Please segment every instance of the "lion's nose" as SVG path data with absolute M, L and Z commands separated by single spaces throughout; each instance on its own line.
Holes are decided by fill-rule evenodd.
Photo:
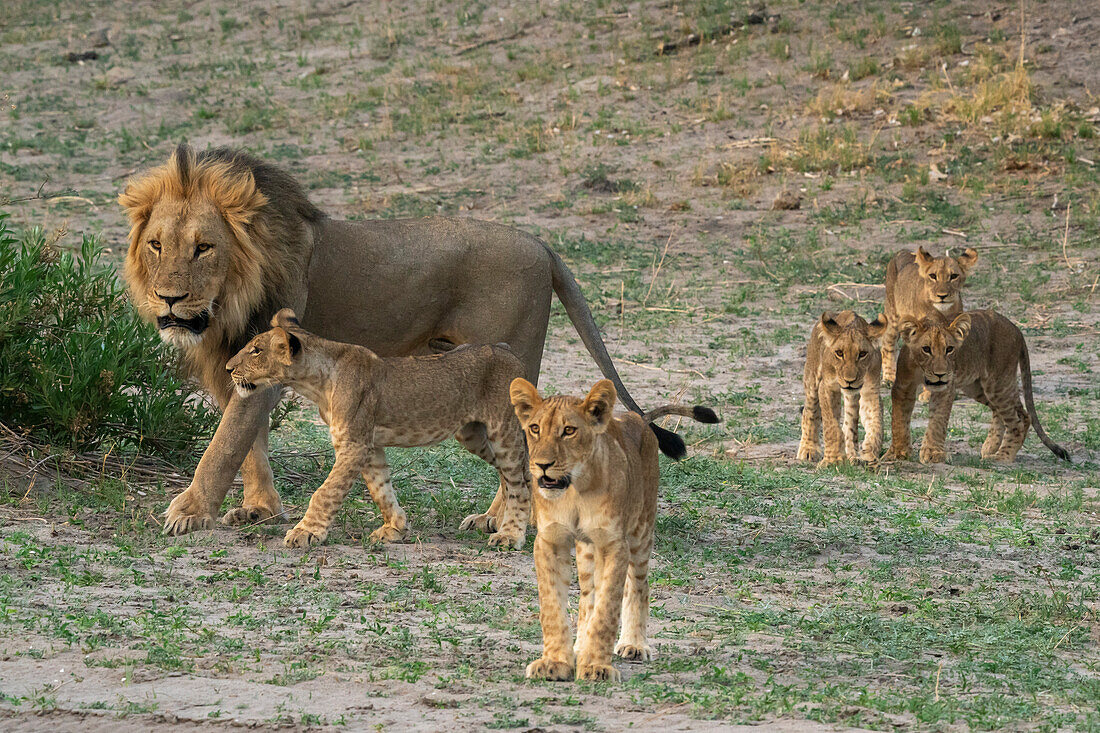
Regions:
M 178 296 L 167 296 L 158 292 L 154 294 L 159 298 L 167 304 L 169 308 L 175 303 L 180 301 L 184 299 L 188 296 L 188 293 Z

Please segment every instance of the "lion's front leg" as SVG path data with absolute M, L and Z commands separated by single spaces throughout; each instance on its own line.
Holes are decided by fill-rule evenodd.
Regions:
M 242 506 L 228 511 L 222 518 L 223 523 L 231 526 L 250 525 L 267 522 L 277 522 L 283 518 L 284 512 L 281 500 L 274 486 L 273 474 L 268 459 L 268 438 L 270 426 L 269 420 L 264 420 L 259 428 L 251 449 L 245 458 L 241 471 L 244 486 Z M 252 396 L 248 399 L 263 400 L 267 401 L 266 413 L 274 408 L 280 398 L 280 390 L 273 389 L 261 394 Z
M 584 628 L 584 637 L 578 646 L 576 679 L 599 681 L 619 681 L 622 677 L 611 661 L 613 646 L 619 631 L 624 587 L 628 565 L 628 555 L 625 542 L 618 540 L 596 549 L 596 570 L 598 579 L 595 585 L 595 600 L 592 612 Z
M 234 395 L 228 402 L 213 438 L 201 458 L 190 486 L 172 501 L 165 513 L 164 533 L 171 535 L 178 535 L 212 527 L 225 496 L 261 428 L 268 421 L 269 402 L 259 397 L 246 399 Z
M 540 533 L 535 539 L 534 552 L 540 609 L 540 621 L 543 637 L 543 655 L 527 666 L 526 678 L 552 680 L 573 680 L 575 660 L 571 642 L 570 623 L 567 609 L 568 595 L 568 585 L 571 575 L 569 545 L 559 537 L 556 542 L 549 539 L 546 534 Z
M 371 445 L 337 443 L 335 461 L 333 467 L 325 481 L 312 496 L 305 515 L 285 536 L 284 541 L 287 547 L 303 547 L 324 542 L 327 538 L 329 527 L 358 475 L 369 463 L 371 452 Z

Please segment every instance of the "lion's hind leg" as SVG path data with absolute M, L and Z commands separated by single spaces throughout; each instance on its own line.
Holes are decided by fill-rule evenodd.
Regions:
M 465 424 L 455 435 L 455 439 L 468 451 L 491 465 L 496 466 L 496 457 L 490 444 L 485 424 L 478 422 Z M 503 478 L 501 479 L 498 490 L 489 508 L 485 513 L 468 515 L 460 524 L 459 531 L 465 531 L 475 529 L 487 535 L 496 532 L 499 525 L 499 517 L 504 503 L 505 489 Z
M 499 424 L 488 426 L 488 438 L 495 458 L 493 463 L 499 472 L 504 493 L 504 501 L 497 517 L 498 531 L 490 537 L 489 545 L 522 548 L 526 538 L 526 530 L 531 513 L 531 483 L 528 469 L 525 439 L 514 416 L 506 415 Z

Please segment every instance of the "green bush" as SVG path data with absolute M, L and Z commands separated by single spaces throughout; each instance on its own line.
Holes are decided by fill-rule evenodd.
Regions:
M 97 263 L 101 250 L 94 238 L 84 236 L 78 256 L 60 251 L 47 243 L 41 229 L 31 229 L 18 238 L 9 227 L 7 214 L 0 212 L 0 421 L 59 446 L 83 451 L 111 446 L 132 447 L 170 457 L 183 455 L 200 435 L 207 434 L 212 421 L 210 413 L 196 400 L 186 400 L 191 392 L 177 374 L 173 359 L 150 326 L 139 319 L 126 299 L 124 289 L 112 269 Z

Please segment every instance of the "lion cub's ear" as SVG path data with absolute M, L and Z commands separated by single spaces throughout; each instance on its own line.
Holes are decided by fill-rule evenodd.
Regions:
M 956 258 L 957 262 L 962 269 L 964 273 L 968 273 L 971 268 L 976 264 L 979 258 L 978 252 L 972 248 L 967 248 L 963 253 Z
M 970 314 L 964 313 L 956 317 L 952 322 L 949 329 L 959 342 L 965 341 L 971 329 L 971 319 Z
M 885 313 L 880 313 L 873 321 L 868 324 L 868 336 L 871 341 L 877 343 L 884 334 L 888 324 L 888 320 Z
M 294 311 L 289 308 L 282 308 L 272 318 L 270 324 L 273 327 L 277 327 L 285 329 L 289 327 L 300 327 L 300 323 Z
M 922 273 L 935 262 L 935 258 L 931 255 L 922 247 L 921 245 L 915 253 L 915 259 Z
M 842 329 L 837 320 L 837 314 L 826 310 L 822 315 L 820 319 L 821 326 L 826 333 L 835 338 L 840 335 Z
M 609 380 L 603 379 L 595 384 L 583 402 L 581 407 L 583 412 L 589 417 L 596 432 L 600 433 L 606 430 L 612 418 L 612 412 L 617 396 L 613 383 Z
M 534 412 L 543 402 L 535 386 L 523 378 L 515 378 L 510 385 L 510 399 L 517 417 L 521 423 L 526 423 Z
M 298 358 L 301 353 L 302 347 L 300 339 L 296 336 L 280 327 L 273 328 L 272 348 L 279 361 L 285 365 L 291 365 Z
M 922 324 L 910 319 L 904 319 L 899 325 L 899 333 L 905 342 L 911 342 L 923 328 Z

